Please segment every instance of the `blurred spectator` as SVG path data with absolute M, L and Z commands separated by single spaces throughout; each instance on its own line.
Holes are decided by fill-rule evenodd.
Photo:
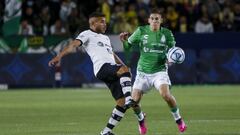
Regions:
M 150 5 L 149 4 L 151 0 L 142 0 L 146 5 Z
M 76 8 L 76 3 L 72 2 L 74 1 L 68 0 L 63 0 L 61 4 L 60 12 L 59 15 L 61 20 L 64 25 L 67 23 L 69 15 L 71 14 L 73 8 Z
M 117 18 L 117 22 L 114 24 L 113 29 L 113 33 L 117 34 L 125 31 L 127 32 L 131 32 L 132 30 L 132 29 L 129 23 L 127 22 L 126 17 L 120 16 Z
M 212 18 L 220 13 L 220 7 L 218 3 L 217 4 L 216 0 L 207 0 L 205 4 L 206 4 L 208 11 L 209 17 Z
M 221 23 L 220 30 L 223 31 L 235 31 L 235 27 L 233 22 L 227 17 L 227 18 L 222 21 Z
M 110 24 L 109 28 L 112 29 L 114 24 L 117 22 L 117 18 L 120 16 L 124 16 L 125 12 L 124 11 L 124 7 L 120 6 L 122 5 L 117 4 L 115 5 L 114 5 L 112 14 L 111 15 Z
M 148 6 L 150 9 L 157 8 L 158 8 L 158 5 L 157 0 L 150 0 Z M 161 4 L 161 6 L 162 6 L 162 5 Z
M 23 0 L 23 5 L 21 6 L 26 7 L 33 7 L 35 2 L 35 0 Z
M 29 20 L 27 21 L 31 24 L 33 24 L 34 17 L 34 13 L 32 7 L 26 7 L 26 9 L 23 13 L 23 16 L 22 17 L 27 20 Z
M 59 19 L 57 20 L 56 20 L 55 24 L 53 24 L 50 28 L 50 33 L 53 35 L 63 35 L 67 34 L 66 28 L 62 25 L 62 23 L 60 19 Z
M 148 14 L 144 9 L 140 9 L 140 11 L 138 13 L 138 21 L 140 26 L 142 26 L 148 24 Z
M 43 22 L 40 17 L 36 16 L 34 17 L 33 26 L 33 31 L 35 35 L 41 35 L 46 36 L 48 33 L 48 27 L 44 24 L 43 23 Z
M 137 14 L 135 4 L 131 4 L 128 6 L 128 10 L 126 12 L 126 18 L 128 19 L 132 18 L 137 17 Z
M 233 7 L 233 6 L 235 2 L 233 2 L 237 0 L 218 0 L 218 3 L 222 11 L 225 7 L 229 7 L 229 8 Z
M 179 15 L 174 8 L 175 7 L 169 6 L 167 9 L 166 17 L 167 21 L 168 24 L 171 30 L 176 31 L 177 29 L 177 25 L 179 17 Z
M 115 5 L 119 5 L 122 9 L 121 10 L 125 11 L 126 9 L 126 7 L 129 3 L 128 4 L 129 0 L 116 0 L 115 3 Z
M 19 29 L 19 30 L 18 34 L 21 35 L 27 36 L 32 35 L 34 35 L 32 25 L 29 24 L 28 21 L 29 20 L 23 19 L 21 22 Z
M 226 0 L 217 0 L 218 3 L 221 9 L 225 8 L 224 7 L 224 3 L 225 5 Z
M 137 17 L 131 17 L 130 19 L 129 17 L 129 22 L 131 30 L 128 32 L 133 33 L 135 31 L 138 26 L 138 21 Z
M 234 24 L 236 28 L 237 31 L 240 31 L 240 3 L 236 3 L 238 4 L 235 4 L 234 11 L 234 18 L 235 16 L 234 20 Z
M 206 14 L 205 14 L 196 22 L 195 27 L 195 32 L 198 33 L 213 33 L 214 31 L 213 25 L 212 23 L 209 19 L 208 15 Z
M 213 23 L 214 30 L 215 32 L 220 30 L 221 25 L 221 21 L 220 20 L 219 15 L 215 14 L 217 15 L 214 15 L 211 19 L 212 25 Z
M 200 16 L 199 14 L 198 19 L 202 17 L 203 15 L 207 14 L 208 16 L 208 11 L 207 6 L 203 4 L 202 6 L 201 4 L 200 11 Z
M 43 22 L 43 24 L 47 26 L 48 28 L 50 24 L 50 19 L 51 17 L 49 11 L 49 7 L 45 6 L 47 7 L 43 7 L 39 16 Z
M 33 5 L 34 11 L 35 14 L 33 15 L 39 15 L 41 12 L 42 8 L 47 6 L 48 5 L 47 1 L 49 0 L 35 0 L 34 3 L 34 7 Z
M 26 15 L 28 11 L 27 12 L 28 9 L 26 8 L 31 8 L 32 10 L 32 15 L 34 11 L 33 12 L 34 8 L 34 5 L 35 1 L 33 0 L 23 0 L 22 3 L 22 15 L 25 16 Z
M 201 20 L 207 20 L 202 18 L 203 16 L 208 15 L 208 22 L 213 25 L 214 32 L 223 31 L 240 31 L 240 0 L 89 0 L 85 1 L 73 0 L 22 0 L 22 19 L 28 21 L 28 25 L 33 25 L 33 33 L 37 35 L 46 35 L 47 31 L 50 35 L 56 20 L 60 19 L 62 24 L 61 29 L 65 29 L 60 31 L 64 31 L 65 35 L 68 31 L 72 35 L 79 31 L 85 30 L 88 26 L 86 18 L 89 14 L 96 10 L 102 11 L 106 16 L 109 25 L 108 32 L 116 32 L 117 24 L 124 24 L 124 29 L 128 29 L 129 32 L 135 29 L 135 24 L 142 25 L 148 24 L 148 13 L 151 8 L 157 8 L 161 9 L 162 14 L 166 21 L 164 25 L 167 25 L 173 32 L 188 32 L 195 31 L 197 22 L 201 22 L 205 26 L 207 23 Z M 4 15 L 5 0 L 1 0 L 0 5 L 0 29 L 3 24 L 2 18 Z M 39 16 L 39 18 L 35 18 L 35 16 Z M 127 28 L 129 26 L 132 28 Z
M 73 0 L 77 3 L 77 7 L 83 12 L 84 16 L 88 17 L 88 15 L 95 11 L 96 11 L 97 8 L 99 8 L 99 3 L 95 1 L 98 1 L 96 0 Z
M 184 4 L 184 12 L 186 12 L 182 14 L 185 16 L 186 16 L 186 18 L 188 26 L 188 31 L 193 31 L 194 29 L 194 25 L 197 20 L 198 16 L 199 13 L 198 13 L 200 6 L 197 0 L 193 1 L 195 0 L 190 0 L 192 1 L 185 0 L 183 4 Z
M 111 10 L 110 3 L 109 5 L 108 0 L 100 0 L 101 8 L 101 12 L 105 15 L 107 24 L 111 23 L 110 22 L 111 12 L 110 8 Z
M 156 0 L 156 4 L 158 5 L 156 5 L 159 9 L 162 8 L 166 8 L 168 4 L 165 0 Z M 149 7 L 152 9 L 152 7 L 156 7 L 154 6 Z M 151 3 L 151 0 L 149 4 L 151 5 L 152 1 Z M 153 1 L 154 1 L 155 0 L 153 0 Z
M 179 0 L 168 0 L 167 3 L 168 7 L 167 5 L 167 10 L 169 6 L 173 7 L 174 10 L 178 12 L 178 14 L 184 14 L 185 11 L 183 6 L 184 4 L 182 3 L 186 2 L 184 0 L 181 4 Z M 190 0 L 192 1 L 194 0 Z
M 88 27 L 88 23 L 87 19 L 82 13 L 82 11 L 78 11 L 77 8 L 73 8 L 71 13 L 69 17 L 68 18 L 68 27 L 70 34 L 71 35 L 73 36 L 78 33 L 84 30 Z
M 59 15 L 61 4 L 61 0 L 48 0 L 48 4 L 50 16 L 51 16 L 49 21 L 49 25 L 53 25 L 56 21 L 57 20 L 59 19 Z
M 188 32 L 188 27 L 187 20 L 186 16 L 180 16 L 179 21 L 179 30 L 177 30 L 181 33 L 185 33 Z
M 150 10 L 148 5 L 146 3 L 145 4 L 143 0 L 136 0 L 136 3 L 135 4 L 137 12 L 138 12 L 143 9 L 143 11 L 144 9 L 147 14 L 148 14 Z
M 221 22 L 220 30 L 223 31 L 233 31 L 234 29 L 234 14 L 229 7 L 224 7 L 223 11 L 221 13 L 220 11 L 219 18 Z

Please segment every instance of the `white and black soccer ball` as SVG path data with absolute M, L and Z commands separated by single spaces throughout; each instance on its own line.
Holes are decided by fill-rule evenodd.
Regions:
M 167 58 L 168 62 L 173 63 L 181 64 L 185 59 L 185 54 L 183 50 L 184 49 L 182 49 L 179 47 L 173 47 L 171 48 L 170 48 L 167 54 Z

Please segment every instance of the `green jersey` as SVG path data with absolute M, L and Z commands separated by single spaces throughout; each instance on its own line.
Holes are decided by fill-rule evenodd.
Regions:
M 140 57 L 138 63 L 137 70 L 146 73 L 155 73 L 161 71 L 166 71 L 167 67 L 166 61 L 166 56 L 167 52 L 170 48 L 174 47 L 176 42 L 172 33 L 169 29 L 162 27 L 157 31 L 151 31 L 150 27 L 151 26 L 147 25 L 146 26 L 142 26 L 138 27 L 136 31 L 128 38 L 128 43 L 124 42 L 124 49 L 128 49 L 133 45 L 138 45 L 140 49 Z

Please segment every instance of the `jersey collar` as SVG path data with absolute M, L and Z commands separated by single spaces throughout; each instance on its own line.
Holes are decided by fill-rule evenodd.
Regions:
M 150 32 L 157 32 L 161 31 L 162 27 L 161 25 L 158 31 L 152 31 L 150 25 L 148 25 L 148 28 Z
M 97 32 L 95 31 L 90 28 L 90 31 L 95 33 L 97 34 L 101 34 L 103 33 Z

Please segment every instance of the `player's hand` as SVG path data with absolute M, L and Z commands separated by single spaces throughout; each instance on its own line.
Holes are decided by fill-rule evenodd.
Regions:
M 56 65 L 60 62 L 61 58 L 58 56 L 55 57 L 51 60 L 50 60 L 48 64 L 51 68 L 52 67 Z
M 127 40 L 128 38 L 129 33 L 127 32 L 124 32 L 120 33 L 119 37 L 120 35 L 120 39 L 122 42 Z

